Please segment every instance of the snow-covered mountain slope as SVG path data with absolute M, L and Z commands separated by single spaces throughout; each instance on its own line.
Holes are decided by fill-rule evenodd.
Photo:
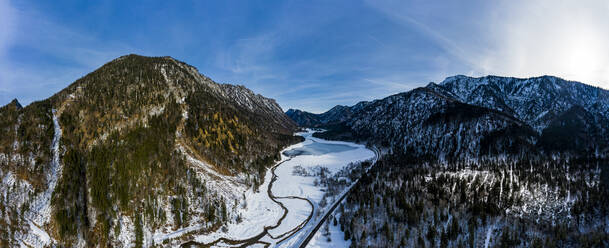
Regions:
M 221 85 L 202 75 L 193 67 L 169 57 L 150 57 L 127 55 L 116 59 L 80 79 L 48 99 L 22 107 L 16 100 L 0 110 L 0 247 L 28 246 L 103 247 L 146 247 L 162 241 L 165 245 L 178 245 L 182 236 L 194 232 L 204 233 L 217 230 L 236 219 L 236 211 L 230 210 L 239 206 L 245 192 L 257 188 L 263 181 L 268 167 L 280 156 L 278 151 L 300 139 L 292 135 L 297 125 L 286 116 L 275 101 L 256 94 L 242 86 Z
M 367 102 L 362 102 L 352 107 L 338 105 L 327 111 L 321 114 L 314 114 L 299 110 L 295 109 L 289 109 L 285 114 L 292 119 L 302 127 L 321 127 L 335 124 L 340 123 L 346 121 L 350 118 L 353 113 L 363 106 L 367 104 Z
M 321 122 L 319 117 L 315 114 L 295 109 L 289 109 L 286 113 L 287 117 L 288 116 L 302 127 L 313 127 L 318 126 Z
M 222 84 L 221 86 L 228 98 L 234 100 L 235 104 L 248 109 L 254 113 L 273 118 L 272 122 L 280 124 L 284 129 L 289 130 L 293 129 L 295 124 L 289 117 L 284 114 L 281 108 L 274 99 L 267 98 L 259 94 L 254 93 L 253 91 L 241 85 Z M 273 131 L 279 131 L 278 129 Z
M 340 118 L 334 118 L 332 122 L 324 121 L 331 111 L 317 115 L 293 109 L 287 114 L 302 126 L 324 127 L 330 131 L 319 135 L 324 138 L 349 139 L 372 142 L 378 145 L 405 150 L 412 150 L 419 154 L 428 154 L 438 158 L 452 158 L 478 156 L 493 154 L 512 154 L 536 152 L 550 152 L 591 153 L 603 156 L 609 155 L 609 92 L 596 87 L 548 76 L 526 79 L 489 76 L 478 78 L 456 76 L 448 78 L 439 84 L 431 83 L 426 87 L 416 89 L 370 102 L 362 102 L 347 108 L 342 107 Z M 306 116 L 318 122 L 304 122 L 300 116 Z M 335 110 L 331 116 L 337 116 Z
M 472 247 L 607 247 L 609 238 L 609 209 L 604 202 L 609 194 L 609 143 L 607 115 L 607 91 L 582 84 L 551 77 L 524 79 L 494 77 L 472 78 L 455 75 L 442 82 L 351 107 L 345 121 L 319 126 L 328 130 L 316 136 L 333 139 L 349 139 L 367 143 L 381 148 L 386 153 L 353 190 L 336 214 L 345 239 L 354 247 L 461 247 L 466 245 Z M 324 116 L 301 112 L 313 119 Z M 294 118 L 301 125 L 307 125 Z
M 580 106 L 600 118 L 609 118 L 609 91 L 577 82 L 564 80 L 560 78 L 549 76 L 544 76 L 525 79 L 506 77 L 489 76 L 477 78 L 462 76 L 454 76 L 446 79 L 438 85 L 432 83 L 428 87 L 452 96 L 461 101 L 470 104 L 494 109 L 508 113 L 527 123 L 539 131 L 543 130 L 557 116 L 575 106 Z
M 513 130 L 513 133 L 524 134 L 528 133 L 528 126 L 516 119 L 501 112 L 475 106 L 464 104 L 451 98 L 446 97 L 426 88 L 421 88 L 409 92 L 395 95 L 372 103 L 362 109 L 347 122 L 356 139 L 363 140 L 384 146 L 411 152 L 421 155 L 430 155 L 440 159 L 449 158 L 464 158 L 488 153 L 491 148 L 510 146 L 527 138 L 520 135 L 509 136 L 503 135 L 502 131 Z

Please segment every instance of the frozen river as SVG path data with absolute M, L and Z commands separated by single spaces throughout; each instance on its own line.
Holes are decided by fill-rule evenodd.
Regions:
M 349 163 L 373 159 L 375 155 L 373 151 L 360 144 L 348 142 L 323 140 L 312 136 L 312 130 L 296 134 L 305 137 L 304 141 L 284 149 L 281 155 L 281 161 L 267 173 L 264 184 L 260 188 L 260 192 L 246 192 L 247 209 L 239 210 L 244 221 L 239 224 L 234 223 L 228 225 L 228 231 L 199 236 L 195 239 L 201 243 L 210 243 L 221 238 L 251 242 L 254 236 L 257 241 L 253 246 L 288 247 L 297 247 L 307 234 L 321 218 L 332 202 L 330 202 L 323 207 L 319 206 L 326 189 L 316 183 L 317 178 L 311 175 L 304 175 L 294 172 L 298 170 L 305 171 L 314 171 L 322 167 L 326 168 L 330 176 L 346 167 Z M 215 245 L 224 246 L 232 246 L 224 242 L 219 242 Z

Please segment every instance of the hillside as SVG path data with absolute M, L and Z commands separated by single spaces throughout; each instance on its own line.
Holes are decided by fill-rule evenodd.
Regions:
M 479 78 L 456 76 L 448 78 L 439 84 L 431 83 L 427 86 L 343 109 L 337 117 L 328 118 L 326 112 L 319 115 L 293 110 L 288 115 L 296 113 L 318 121 L 314 126 L 328 130 L 314 136 L 332 139 L 357 141 L 380 149 L 385 154 L 360 181 L 335 213 L 334 225 L 340 225 L 341 236 L 354 247 L 605 247 L 609 245 L 609 207 L 604 201 L 609 195 L 609 140 L 607 111 L 609 92 L 592 86 L 548 76 L 525 79 L 488 76 Z M 300 126 L 310 126 L 306 121 L 292 117 Z
M 606 157 L 609 153 L 609 92 L 599 88 L 550 76 L 524 79 L 490 76 L 478 78 L 456 76 L 448 78 L 439 84 L 431 83 L 428 86 L 369 102 L 362 102 L 347 108 L 341 108 L 340 115 L 332 110 L 332 120 L 326 117 L 331 111 L 317 115 L 297 110 L 286 113 L 291 117 L 296 113 L 319 121 L 314 126 L 298 118 L 292 117 L 301 126 L 323 127 L 329 131 L 318 135 L 319 137 L 365 141 L 378 146 L 401 149 L 423 155 L 428 151 L 433 151 L 432 156 L 440 158 L 477 157 L 501 153 L 509 154 L 528 153 L 590 153 Z
M 22 107 L 15 101 L 0 109 L 0 169 L 1 187 L 0 246 L 14 246 L 22 243 L 34 246 L 61 245 L 69 247 L 147 245 L 164 240 L 163 233 L 197 225 L 196 231 L 203 232 L 217 229 L 234 218 L 229 211 L 241 198 L 243 191 L 261 184 L 267 168 L 277 159 L 282 148 L 299 140 L 292 134 L 296 126 L 283 112 L 274 100 L 262 97 L 243 87 L 216 83 L 201 74 L 193 67 L 169 57 L 150 57 L 127 55 L 116 59 L 78 80 L 48 99 Z
M 347 106 L 337 105 L 331 109 L 321 114 L 314 114 L 299 110 L 295 109 L 289 109 L 285 114 L 301 126 L 306 127 L 319 127 L 326 126 L 346 121 L 350 117 L 352 112 L 352 108 Z

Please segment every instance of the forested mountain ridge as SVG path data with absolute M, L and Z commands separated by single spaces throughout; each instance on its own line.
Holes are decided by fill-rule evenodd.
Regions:
M 267 168 L 277 159 L 282 148 L 300 139 L 292 135 L 297 125 L 283 113 L 275 101 L 258 95 L 243 87 L 216 83 L 201 74 L 193 67 L 169 57 L 150 57 L 128 55 L 116 59 L 80 79 L 48 99 L 22 107 L 15 101 L 0 109 L 0 189 L 0 246 L 13 246 L 23 244 L 34 246 L 129 246 L 133 244 L 139 247 L 172 241 L 162 234 L 189 227 L 191 231 L 203 232 L 215 230 L 235 218 L 229 210 L 240 200 L 244 191 L 261 183 Z
M 351 107 L 341 105 L 337 105 L 331 109 L 321 114 L 314 114 L 299 110 L 295 109 L 289 109 L 286 114 L 301 126 L 310 127 L 316 127 L 330 125 L 342 122 L 347 120 L 352 112 Z
M 348 139 L 373 142 L 375 145 L 410 150 L 423 154 L 418 149 L 438 151 L 434 156 L 454 158 L 451 154 L 467 157 L 476 157 L 501 153 L 513 154 L 526 150 L 529 154 L 532 148 L 534 152 L 563 152 L 574 153 L 585 152 L 605 156 L 609 153 L 609 92 L 600 88 L 549 76 L 525 79 L 490 76 L 478 78 L 457 76 L 448 78 L 439 84 L 431 83 L 427 86 L 373 101 L 360 103 L 342 110 L 342 116 L 333 111 L 332 119 L 327 118 L 329 112 L 316 115 L 298 110 L 287 111 L 287 115 L 292 117 L 302 126 L 324 127 L 329 131 L 318 135 L 325 138 Z M 294 113 L 317 120 L 313 125 L 301 121 Z M 468 144 L 467 153 L 459 152 L 464 144 Z M 440 117 L 442 125 L 433 125 Z M 577 144 L 576 150 L 571 144 Z M 451 134 L 448 138 L 443 134 Z M 496 122 L 508 121 L 500 124 Z
M 267 98 L 259 94 L 255 93 L 249 89 L 241 85 L 223 84 L 221 86 L 228 98 L 233 99 L 236 104 L 241 107 L 268 117 L 273 118 L 269 120 L 285 130 L 273 130 L 274 132 L 289 130 L 294 130 L 296 123 L 286 115 L 283 112 L 281 108 L 274 99 Z
M 354 188 L 334 214 L 346 240 L 355 247 L 609 247 L 609 205 L 605 202 L 609 194 L 609 152 L 608 91 L 599 88 L 548 76 L 526 79 L 487 76 L 479 78 L 456 76 L 448 78 L 439 84 L 431 83 L 427 86 L 377 100 L 359 103 L 342 111 L 343 116 L 328 118 L 323 114 L 316 115 L 300 111 L 300 115 L 305 115 L 318 122 L 313 126 L 328 130 L 314 135 L 324 138 L 357 141 L 382 149 L 385 153 Z M 309 125 L 294 118 L 301 126 Z M 291 110 L 288 117 L 299 111 Z
M 431 83 L 428 87 L 433 88 L 448 95 L 453 96 L 460 101 L 474 105 L 481 106 L 506 112 L 529 124 L 537 130 L 543 130 L 557 116 L 574 106 L 579 106 L 600 118 L 609 119 L 609 91 L 596 87 L 577 82 L 564 80 L 560 78 L 549 76 L 544 76 L 524 79 L 489 76 L 477 78 L 462 76 L 454 76 L 446 79 L 438 85 Z

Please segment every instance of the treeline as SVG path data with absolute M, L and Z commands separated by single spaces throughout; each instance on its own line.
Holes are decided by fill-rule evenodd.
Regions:
M 609 195 L 606 185 L 600 184 L 599 171 L 608 161 L 585 159 L 576 160 L 516 161 L 488 161 L 481 163 L 432 164 L 406 155 L 391 155 L 380 160 L 347 197 L 346 203 L 339 208 L 339 222 L 347 240 L 351 240 L 353 247 L 482 247 L 489 237 L 489 244 L 494 247 L 597 247 L 609 245 L 608 240 L 606 217 L 609 213 L 609 206 L 603 202 Z

